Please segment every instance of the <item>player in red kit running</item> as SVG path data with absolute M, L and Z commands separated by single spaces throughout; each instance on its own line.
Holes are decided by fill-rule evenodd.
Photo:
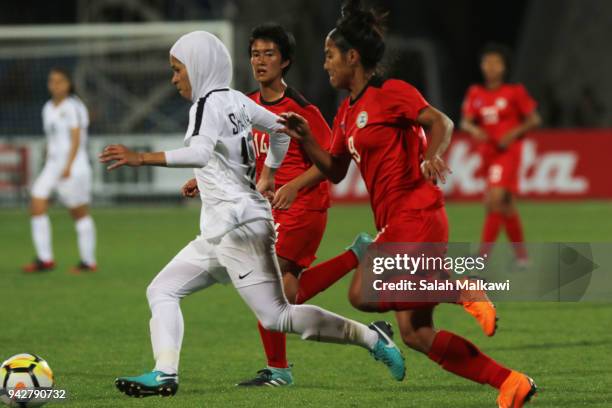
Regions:
M 451 140 L 452 122 L 445 115 L 429 105 L 416 89 L 403 81 L 381 79 L 375 75 L 378 64 L 383 57 L 385 46 L 379 21 L 375 14 L 361 9 L 358 1 L 345 2 L 341 19 L 327 37 L 325 44 L 325 69 L 329 75 L 332 87 L 349 90 L 350 95 L 341 105 L 334 121 L 332 147 L 330 153 L 321 148 L 313 137 L 307 120 L 294 113 L 283 114 L 286 133 L 298 140 L 315 165 L 333 182 L 339 182 L 345 177 L 351 158 L 359 167 L 369 193 L 379 234 L 376 242 L 410 243 L 415 242 L 446 243 L 448 239 L 448 225 L 441 192 L 432 181 L 439 180 L 443 182 L 447 168 L 441 156 Z M 435 329 L 433 323 L 434 303 L 399 302 L 391 301 L 367 302 L 362 295 L 362 281 L 364 272 L 359 267 L 355 272 L 349 295 L 351 303 L 360 310 L 374 312 L 395 311 L 402 338 L 409 347 L 425 354 L 446 370 L 476 382 L 499 388 L 498 407 L 522 407 L 537 390 L 533 381 L 523 374 L 507 369 L 483 353 L 471 342 L 451 332 Z M 470 293 L 461 293 L 457 300 L 466 306 L 488 310 L 488 315 L 495 315 L 491 304 L 486 301 L 471 302 Z M 430 142 L 426 151 L 422 127 L 429 129 Z
M 509 52 L 504 46 L 493 44 L 486 46 L 481 55 L 481 69 L 485 83 L 472 85 L 468 90 L 462 107 L 463 115 L 460 127 L 469 133 L 479 144 L 478 148 L 482 159 L 481 171 L 486 180 L 485 204 L 487 213 L 481 236 L 482 247 L 481 254 L 487 253 L 503 227 L 506 231 L 509 241 L 513 242 L 518 266 L 526 266 L 528 262 L 527 252 L 524 246 L 523 230 L 514 197 L 518 192 L 519 176 L 522 148 L 522 139 L 525 133 L 540 125 L 541 119 L 536 110 L 536 103 L 522 84 L 505 83 L 509 65 Z
M 316 259 L 315 255 L 323 236 L 327 220 L 327 210 L 330 206 L 329 183 L 302 151 L 298 142 L 293 140 L 275 177 L 276 189 L 272 202 L 277 238 L 275 248 L 283 280 L 284 292 L 290 303 L 294 303 L 298 286 L 298 275 Z M 327 149 L 331 141 L 331 131 L 318 109 L 292 88 L 287 86 L 283 78 L 291 67 L 295 46 L 293 36 L 278 24 L 266 24 L 253 28 L 249 44 L 250 60 L 254 76 L 260 88 L 248 96 L 258 104 L 277 114 L 289 111 L 298 112 L 308 119 L 318 143 Z M 291 385 L 294 379 L 286 357 L 286 333 L 267 330 L 258 321 L 258 326 L 267 359 L 267 367 L 257 373 L 256 377 L 238 384 L 242 386 L 278 386 Z M 256 174 L 258 179 L 264 166 L 269 145 L 269 134 L 253 129 L 253 135 L 256 158 Z M 354 244 L 341 257 L 353 259 L 356 266 L 360 249 L 371 242 L 367 235 L 359 235 Z M 320 267 L 316 267 L 315 273 L 325 273 Z M 354 267 L 352 261 L 347 273 Z M 197 193 L 191 190 L 189 196 Z M 339 262 L 331 260 L 334 266 Z

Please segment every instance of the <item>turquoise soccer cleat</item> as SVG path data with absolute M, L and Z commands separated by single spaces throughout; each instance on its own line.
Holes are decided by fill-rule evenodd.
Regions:
M 378 321 L 370 324 L 368 327 L 378 333 L 379 339 L 371 351 L 371 355 L 378 361 L 382 361 L 388 368 L 392 375 L 397 381 L 401 381 L 404 379 L 406 371 L 404 358 L 400 350 L 392 340 L 393 332 L 389 323 L 382 321 Z
M 264 386 L 276 387 L 285 386 L 293 385 L 293 379 L 291 369 L 290 367 L 284 368 L 267 367 L 266 369 L 259 370 L 255 378 L 238 383 L 237 386 L 249 387 Z
M 360 261 L 365 256 L 368 246 L 374 241 L 372 237 L 367 233 L 361 231 L 356 237 L 353 242 L 350 246 L 345 248 L 347 250 L 351 250 L 356 256 Z
M 166 397 L 175 395 L 178 389 L 178 376 L 175 374 L 166 374 L 160 371 L 152 371 L 143 375 L 132 377 L 120 377 L 115 380 L 115 384 L 119 391 L 129 396 L 139 398 L 157 395 L 162 397 Z

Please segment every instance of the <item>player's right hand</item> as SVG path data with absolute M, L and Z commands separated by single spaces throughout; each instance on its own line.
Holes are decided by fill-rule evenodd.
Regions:
M 475 131 L 471 133 L 473 139 L 479 142 L 484 142 L 488 140 L 489 138 L 488 134 L 481 128 L 476 128 L 476 130 Z
M 143 165 L 143 160 L 140 153 L 130 150 L 126 146 L 119 144 L 114 145 L 109 145 L 105 147 L 102 153 L 98 156 L 101 163 L 113 163 L 106 169 L 110 171 L 125 165 L 133 167 L 137 167 Z
M 426 179 L 436 183 L 439 181 L 444 184 L 446 180 L 446 173 L 453 173 L 441 157 L 436 155 L 429 159 L 424 160 L 421 164 L 421 169 L 422 173 Z
M 268 201 L 272 202 L 274 198 L 275 188 L 275 182 L 273 177 L 268 178 L 264 177 L 263 172 L 257 183 L 256 187 L 257 191 L 263 195 Z
M 299 141 L 304 141 L 312 137 L 311 131 L 307 120 L 303 117 L 293 112 L 286 112 L 280 114 L 281 119 L 277 122 L 281 124 L 285 127 L 279 131 L 286 134 L 290 137 Z
M 187 197 L 191 198 L 195 197 L 199 194 L 199 190 L 196 179 L 194 178 L 193 178 L 189 180 L 182 186 L 181 191 L 183 197 Z
M 284 185 L 275 193 L 274 198 L 271 203 L 273 209 L 282 210 L 287 210 L 295 200 L 299 191 L 289 183 Z

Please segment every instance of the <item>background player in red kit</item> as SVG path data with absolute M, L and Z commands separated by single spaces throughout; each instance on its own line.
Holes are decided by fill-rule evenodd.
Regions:
M 379 79 L 375 74 L 377 66 L 383 56 L 385 47 L 378 18 L 374 13 L 361 10 L 357 1 L 345 2 L 341 19 L 327 37 L 325 45 L 325 67 L 333 87 L 350 91 L 350 95 L 341 105 L 334 121 L 331 153 L 322 149 L 313 137 L 307 120 L 294 113 L 283 114 L 286 127 L 283 131 L 301 142 L 302 146 L 319 169 L 333 182 L 339 182 L 345 177 L 351 158 L 357 163 L 368 189 L 379 235 L 376 242 L 448 242 L 448 225 L 441 191 L 431 182 L 437 180 L 443 181 L 447 167 L 440 157 L 450 142 L 452 123 L 445 115 L 429 105 L 416 89 L 403 81 Z M 497 402 L 501 408 L 520 407 L 537 391 L 534 382 L 523 374 L 505 368 L 480 351 L 474 344 L 455 334 L 434 328 L 433 317 L 434 304 L 418 304 L 411 302 L 380 301 L 373 303 L 366 302 L 361 293 L 362 270 L 358 268 L 355 273 L 349 295 L 352 304 L 359 310 L 377 312 L 395 310 L 403 341 L 411 348 L 423 353 L 449 371 L 476 382 L 490 385 L 500 390 Z M 468 302 L 477 307 L 489 308 L 490 314 L 494 315 L 490 302 Z M 430 142 L 425 152 L 423 126 L 429 128 Z
M 481 55 L 481 67 L 484 83 L 472 85 L 468 90 L 462 107 L 463 115 L 460 127 L 469 133 L 479 144 L 478 148 L 482 159 L 481 171 L 486 180 L 485 204 L 487 213 L 481 236 L 482 247 L 481 254 L 487 253 L 503 227 L 506 231 L 509 241 L 514 243 L 518 266 L 527 265 L 527 253 L 523 244 L 524 240 L 522 227 L 514 197 L 518 192 L 519 173 L 522 149 L 522 138 L 527 131 L 539 126 L 541 119 L 536 110 L 536 104 L 523 85 L 506 83 L 509 64 L 509 51 L 503 46 L 495 44 L 487 45 Z
M 329 183 L 303 152 L 297 141 L 292 140 L 286 156 L 276 175 L 276 191 L 272 202 L 274 219 L 277 232 L 276 252 L 282 273 L 285 293 L 292 304 L 298 287 L 298 275 L 316 259 L 315 255 L 323 236 L 327 220 L 327 210 L 330 206 Z M 318 109 L 285 83 L 283 78 L 289 70 L 293 59 L 295 41 L 292 35 L 276 24 L 266 24 L 253 29 L 250 40 L 249 49 L 254 77 L 259 84 L 259 90 L 247 95 L 260 105 L 277 114 L 289 111 L 300 112 L 312 125 L 312 131 L 319 144 L 328 150 L 332 132 Z M 288 385 L 293 382 L 291 371 L 286 358 L 286 334 L 270 331 L 258 325 L 268 362 L 268 368 L 259 371 L 255 378 L 238 384 L 243 386 Z M 269 134 L 254 130 L 254 139 L 257 162 L 257 179 L 263 167 L 269 144 Z

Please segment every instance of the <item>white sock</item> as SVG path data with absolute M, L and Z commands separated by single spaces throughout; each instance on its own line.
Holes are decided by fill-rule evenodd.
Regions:
M 34 245 L 36 252 L 37 258 L 45 262 L 49 262 L 53 261 L 53 257 L 51 239 L 51 226 L 49 218 L 46 214 L 35 216 L 31 216 L 31 231 Z
M 312 305 L 290 305 L 286 300 L 279 282 L 264 282 L 262 283 L 240 288 L 237 291 L 254 312 L 262 324 L 270 330 L 299 334 L 305 340 L 359 345 L 369 350 L 373 349 L 378 339 L 378 334 L 363 324 Z
M 163 372 L 167 374 L 174 374 L 178 373 L 180 354 L 184 331 L 184 322 L 179 302 L 186 295 L 205 288 L 214 284 L 216 280 L 201 268 L 175 258 L 169 262 L 156 277 L 147 289 L 147 297 L 152 315 L 150 322 L 151 343 L 156 364 L 154 370 Z
M 358 345 L 369 350 L 373 349 L 378 339 L 378 334 L 373 330 L 361 323 L 348 319 L 315 306 L 309 305 L 291 305 L 288 313 L 283 315 L 284 319 L 281 318 L 281 331 L 287 331 L 288 327 L 295 333 L 301 334 L 302 339 L 326 342 Z
M 88 215 L 79 219 L 75 222 L 75 226 L 77 234 L 78 244 L 81 261 L 90 266 L 96 264 L 95 254 L 96 240 L 96 229 L 92 217 Z

